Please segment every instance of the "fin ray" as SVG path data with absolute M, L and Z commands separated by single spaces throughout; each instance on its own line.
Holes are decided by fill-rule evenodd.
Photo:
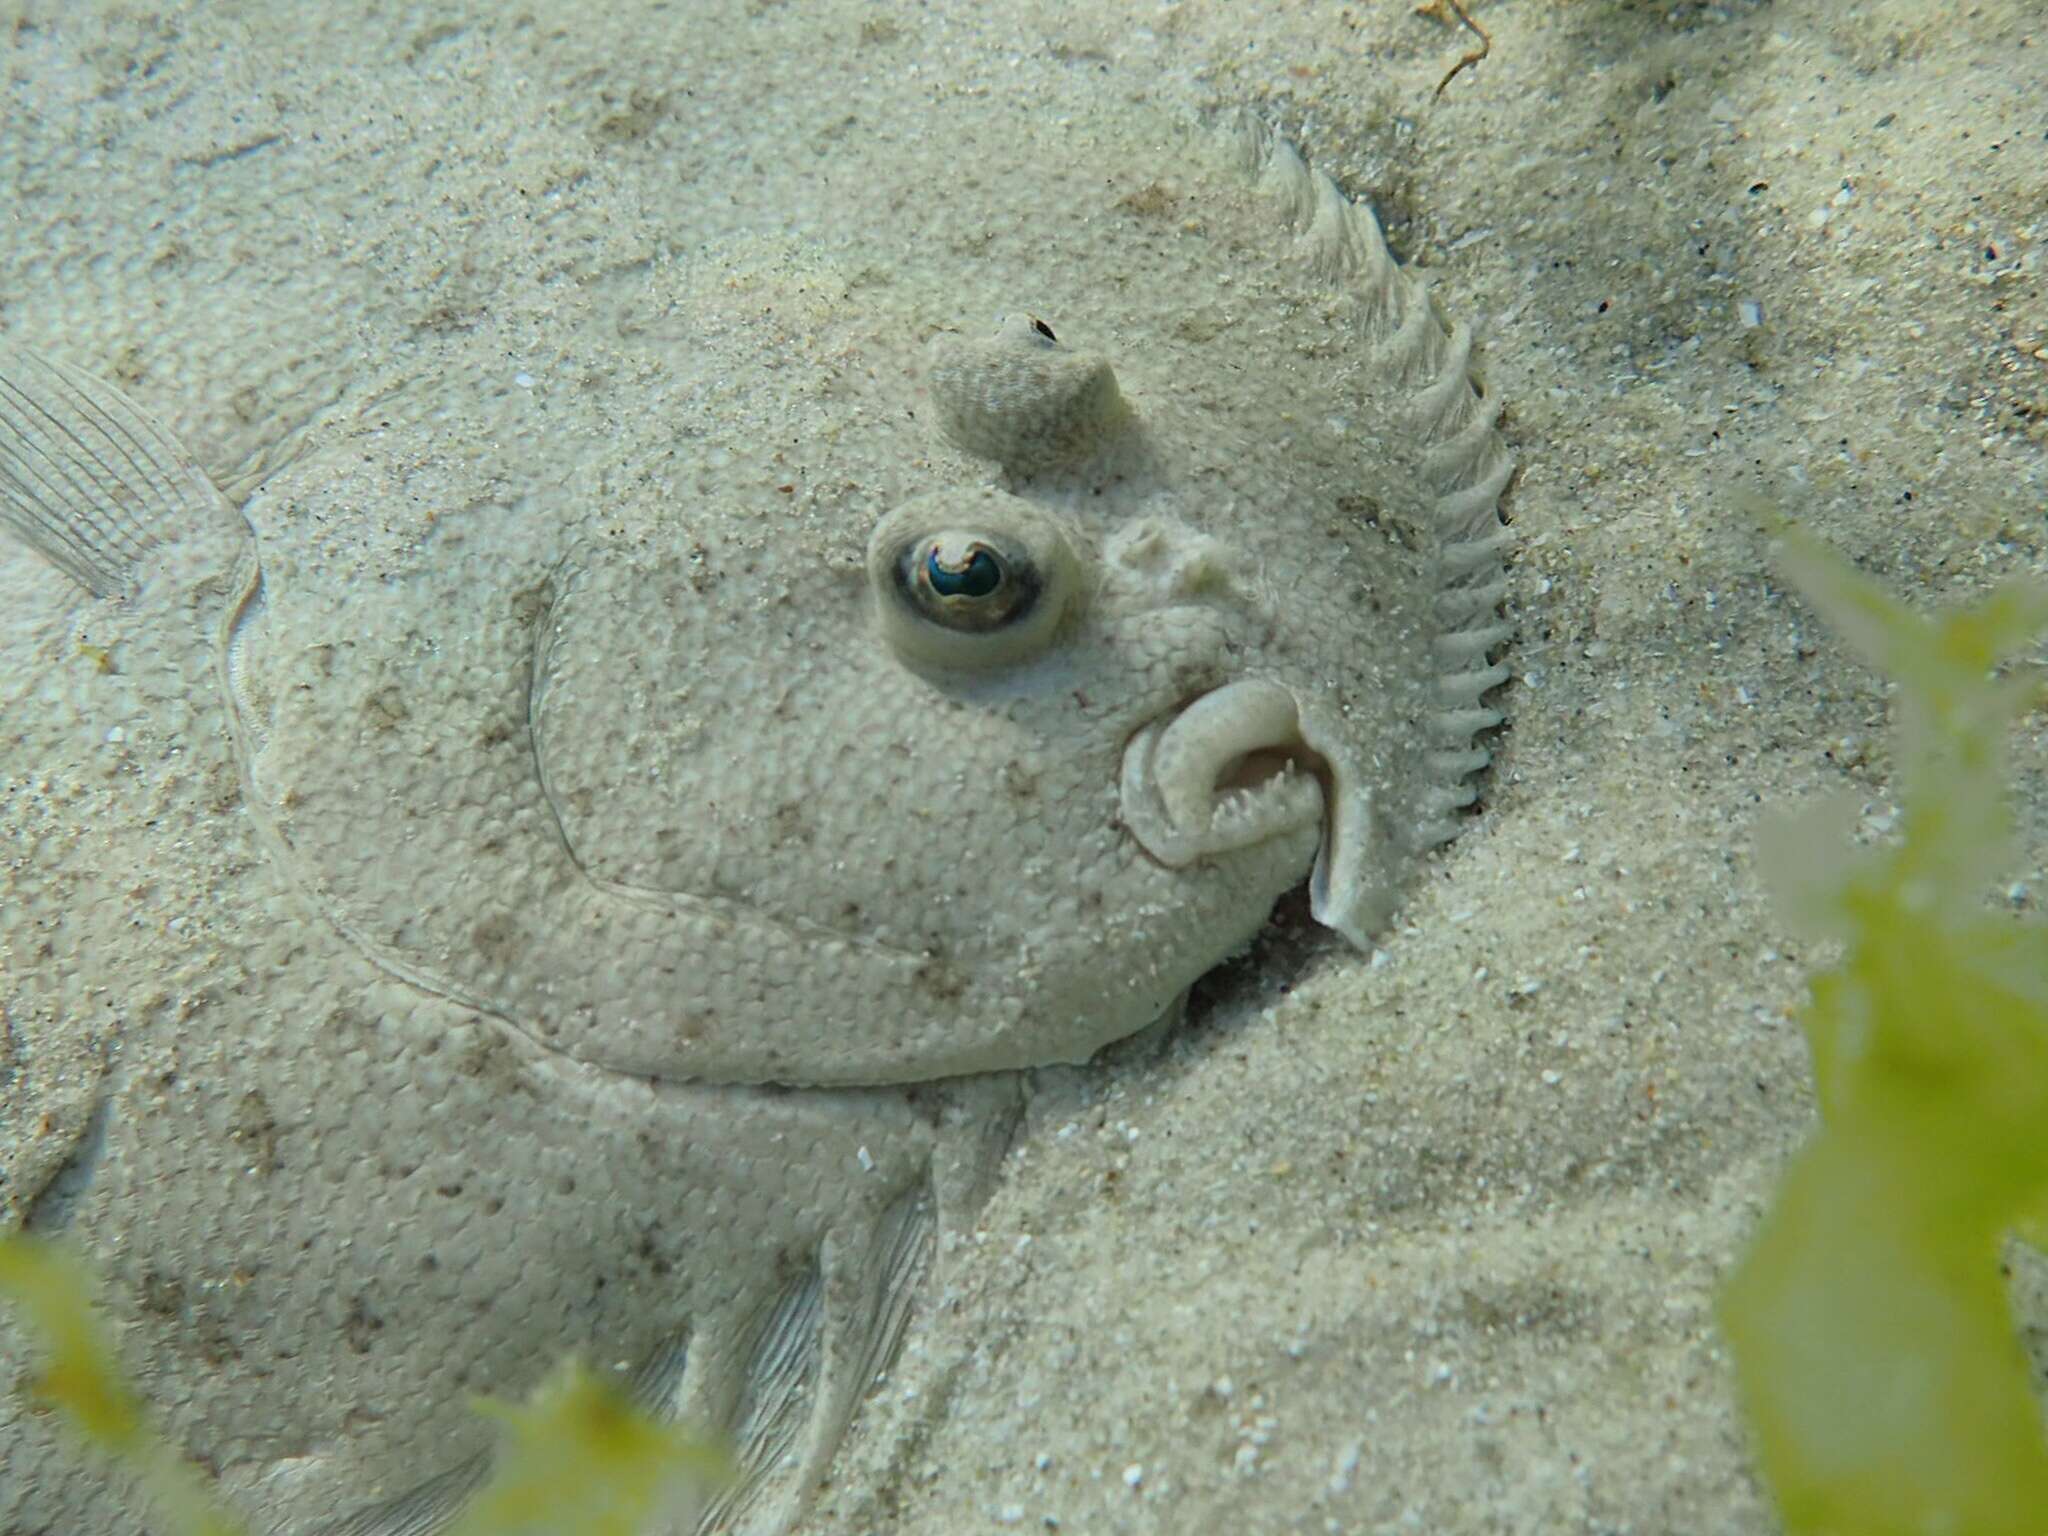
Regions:
M 132 588 L 149 553 L 160 544 L 229 513 L 221 494 L 186 451 L 116 388 L 87 374 L 29 351 L 0 351 L 0 525 L 98 597 Z

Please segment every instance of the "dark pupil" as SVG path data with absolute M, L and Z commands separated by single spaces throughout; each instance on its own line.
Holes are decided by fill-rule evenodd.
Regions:
M 934 593 L 945 597 L 961 596 L 975 598 L 988 596 L 1000 586 L 1002 577 L 999 565 L 987 550 L 976 547 L 964 564 L 958 567 L 942 563 L 938 550 L 932 549 L 927 555 L 927 573 Z

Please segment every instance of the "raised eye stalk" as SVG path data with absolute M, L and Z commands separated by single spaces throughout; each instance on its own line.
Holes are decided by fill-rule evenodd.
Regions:
M 1027 476 L 1088 458 L 1131 419 L 1107 359 L 1065 347 L 1045 322 L 1020 313 L 1006 318 L 992 337 L 971 341 L 945 336 L 933 341 L 929 385 L 941 432 L 950 442 L 971 455 L 996 461 L 1014 476 Z

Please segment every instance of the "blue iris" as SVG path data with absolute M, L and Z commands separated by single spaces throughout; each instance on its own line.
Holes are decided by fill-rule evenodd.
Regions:
M 936 549 L 929 551 L 927 557 L 927 576 L 933 591 L 941 597 L 961 596 L 971 598 L 985 597 L 995 592 L 1002 582 L 1002 570 L 995 558 L 985 549 L 976 547 L 964 565 L 957 567 L 943 564 Z

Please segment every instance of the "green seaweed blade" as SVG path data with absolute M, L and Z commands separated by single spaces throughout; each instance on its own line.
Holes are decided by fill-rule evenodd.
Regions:
M 524 1405 L 477 1398 L 476 1408 L 505 1427 L 493 1475 L 444 1536 L 632 1536 L 689 1522 L 704 1499 L 732 1479 L 730 1456 L 678 1426 L 655 1421 L 637 1409 L 612 1382 L 568 1360 L 549 1375 Z M 245 1536 L 245 1527 L 222 1511 L 206 1478 L 155 1433 L 142 1400 L 122 1374 L 84 1269 L 64 1250 L 20 1234 L 0 1234 L 0 1303 L 11 1303 L 45 1357 L 28 1389 L 69 1427 L 82 1449 L 133 1475 L 165 1536 Z
M 1802 1020 L 1812 1054 L 1822 1128 L 1787 1170 L 1751 1250 L 1723 1293 L 1721 1313 L 1762 1467 L 1793 1536 L 2039 1536 L 2048 1531 L 2048 1445 L 1999 1268 L 1999 1242 L 2048 1207 L 2048 930 L 1984 908 L 1982 893 L 2011 850 L 2004 737 L 2012 716 L 2036 691 L 2033 678 L 1994 679 L 1993 668 L 2048 627 L 2048 592 L 2018 584 L 1936 622 L 1915 615 L 1805 536 L 1786 530 L 1787 565 L 1824 615 L 1898 684 L 1900 841 L 1874 854 L 1843 847 L 1839 816 L 1784 841 L 1805 864 L 1781 860 L 1775 887 L 1794 922 L 1845 944 L 1841 964 L 1815 979 Z

